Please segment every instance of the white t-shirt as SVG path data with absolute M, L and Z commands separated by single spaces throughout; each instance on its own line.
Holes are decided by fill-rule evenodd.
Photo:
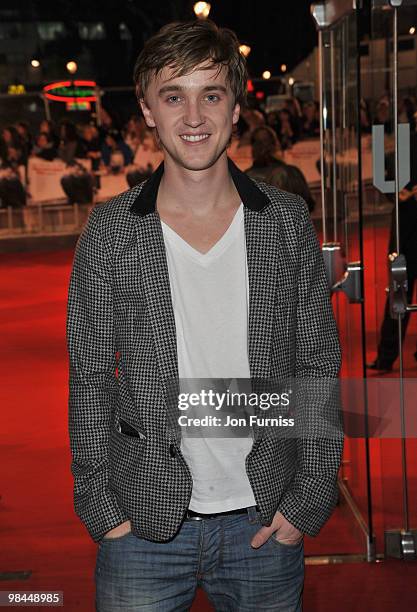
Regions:
M 207 253 L 202 254 L 191 246 L 166 224 L 161 221 L 166 249 L 177 337 L 178 368 L 181 388 L 181 379 L 250 378 L 248 351 L 248 308 L 249 296 L 243 208 L 242 202 L 229 227 L 217 243 Z M 242 437 L 189 437 L 182 428 L 181 451 L 192 473 L 193 485 L 190 509 L 204 513 L 222 512 L 256 504 L 245 468 L 245 457 L 250 452 L 253 442 L 252 436 Z

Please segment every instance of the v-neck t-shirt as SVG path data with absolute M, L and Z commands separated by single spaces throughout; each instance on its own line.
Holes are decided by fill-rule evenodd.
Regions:
M 241 202 L 230 225 L 222 236 L 209 251 L 203 254 L 195 249 L 165 223 L 161 221 L 167 258 L 172 300 L 176 325 L 178 368 L 181 391 L 186 383 L 184 379 L 209 379 L 250 378 L 248 351 L 248 330 L 249 294 L 243 206 Z M 253 437 L 212 437 L 215 433 L 203 434 L 199 437 L 188 436 L 186 428 L 182 428 L 181 451 L 191 471 L 193 482 L 190 509 L 203 513 L 222 512 L 256 504 L 245 468 L 245 458 L 250 451 L 253 443 Z

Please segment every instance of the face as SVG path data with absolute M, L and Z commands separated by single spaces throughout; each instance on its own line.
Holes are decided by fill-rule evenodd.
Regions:
M 145 99 L 141 101 L 141 107 L 148 127 L 155 128 L 166 159 L 183 168 L 191 170 L 203 170 L 212 166 L 225 151 L 231 136 L 233 125 L 238 122 L 240 107 L 234 101 L 234 96 L 226 77 L 226 68 L 219 71 L 217 66 L 207 69 L 197 66 L 192 73 L 179 77 L 172 77 L 172 69 L 166 68 L 157 77 L 152 79 L 146 92 Z

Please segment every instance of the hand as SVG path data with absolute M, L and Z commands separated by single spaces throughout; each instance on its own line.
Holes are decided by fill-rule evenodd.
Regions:
M 279 512 L 277 512 L 274 517 L 270 527 L 263 526 L 255 535 L 251 541 L 251 547 L 258 548 L 262 546 L 276 531 L 278 535 L 272 536 L 284 544 L 290 545 L 294 545 L 301 541 L 304 534 L 295 527 Z
M 399 200 L 404 202 L 405 201 L 409 200 L 413 195 L 413 192 L 408 190 L 409 189 L 403 188 L 399 193 Z
M 115 538 L 120 537 L 131 531 L 131 525 L 130 520 L 128 520 L 112 529 L 105 534 L 104 537 L 107 538 Z

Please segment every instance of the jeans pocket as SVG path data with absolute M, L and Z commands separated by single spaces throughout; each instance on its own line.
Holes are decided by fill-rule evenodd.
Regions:
M 112 537 L 114 536 L 106 537 L 104 535 L 100 541 L 100 543 L 107 542 L 116 542 L 128 537 L 129 536 L 133 533 L 132 532 L 131 530 L 126 533 L 125 533 L 120 536 Z
M 275 536 L 275 534 L 272 534 L 269 539 L 272 543 L 278 547 L 281 547 L 282 549 L 286 549 L 289 551 L 293 550 L 294 551 L 299 551 L 303 546 L 303 544 L 304 538 L 302 537 L 299 542 L 298 542 L 294 544 L 290 544 L 284 543 L 278 540 Z

